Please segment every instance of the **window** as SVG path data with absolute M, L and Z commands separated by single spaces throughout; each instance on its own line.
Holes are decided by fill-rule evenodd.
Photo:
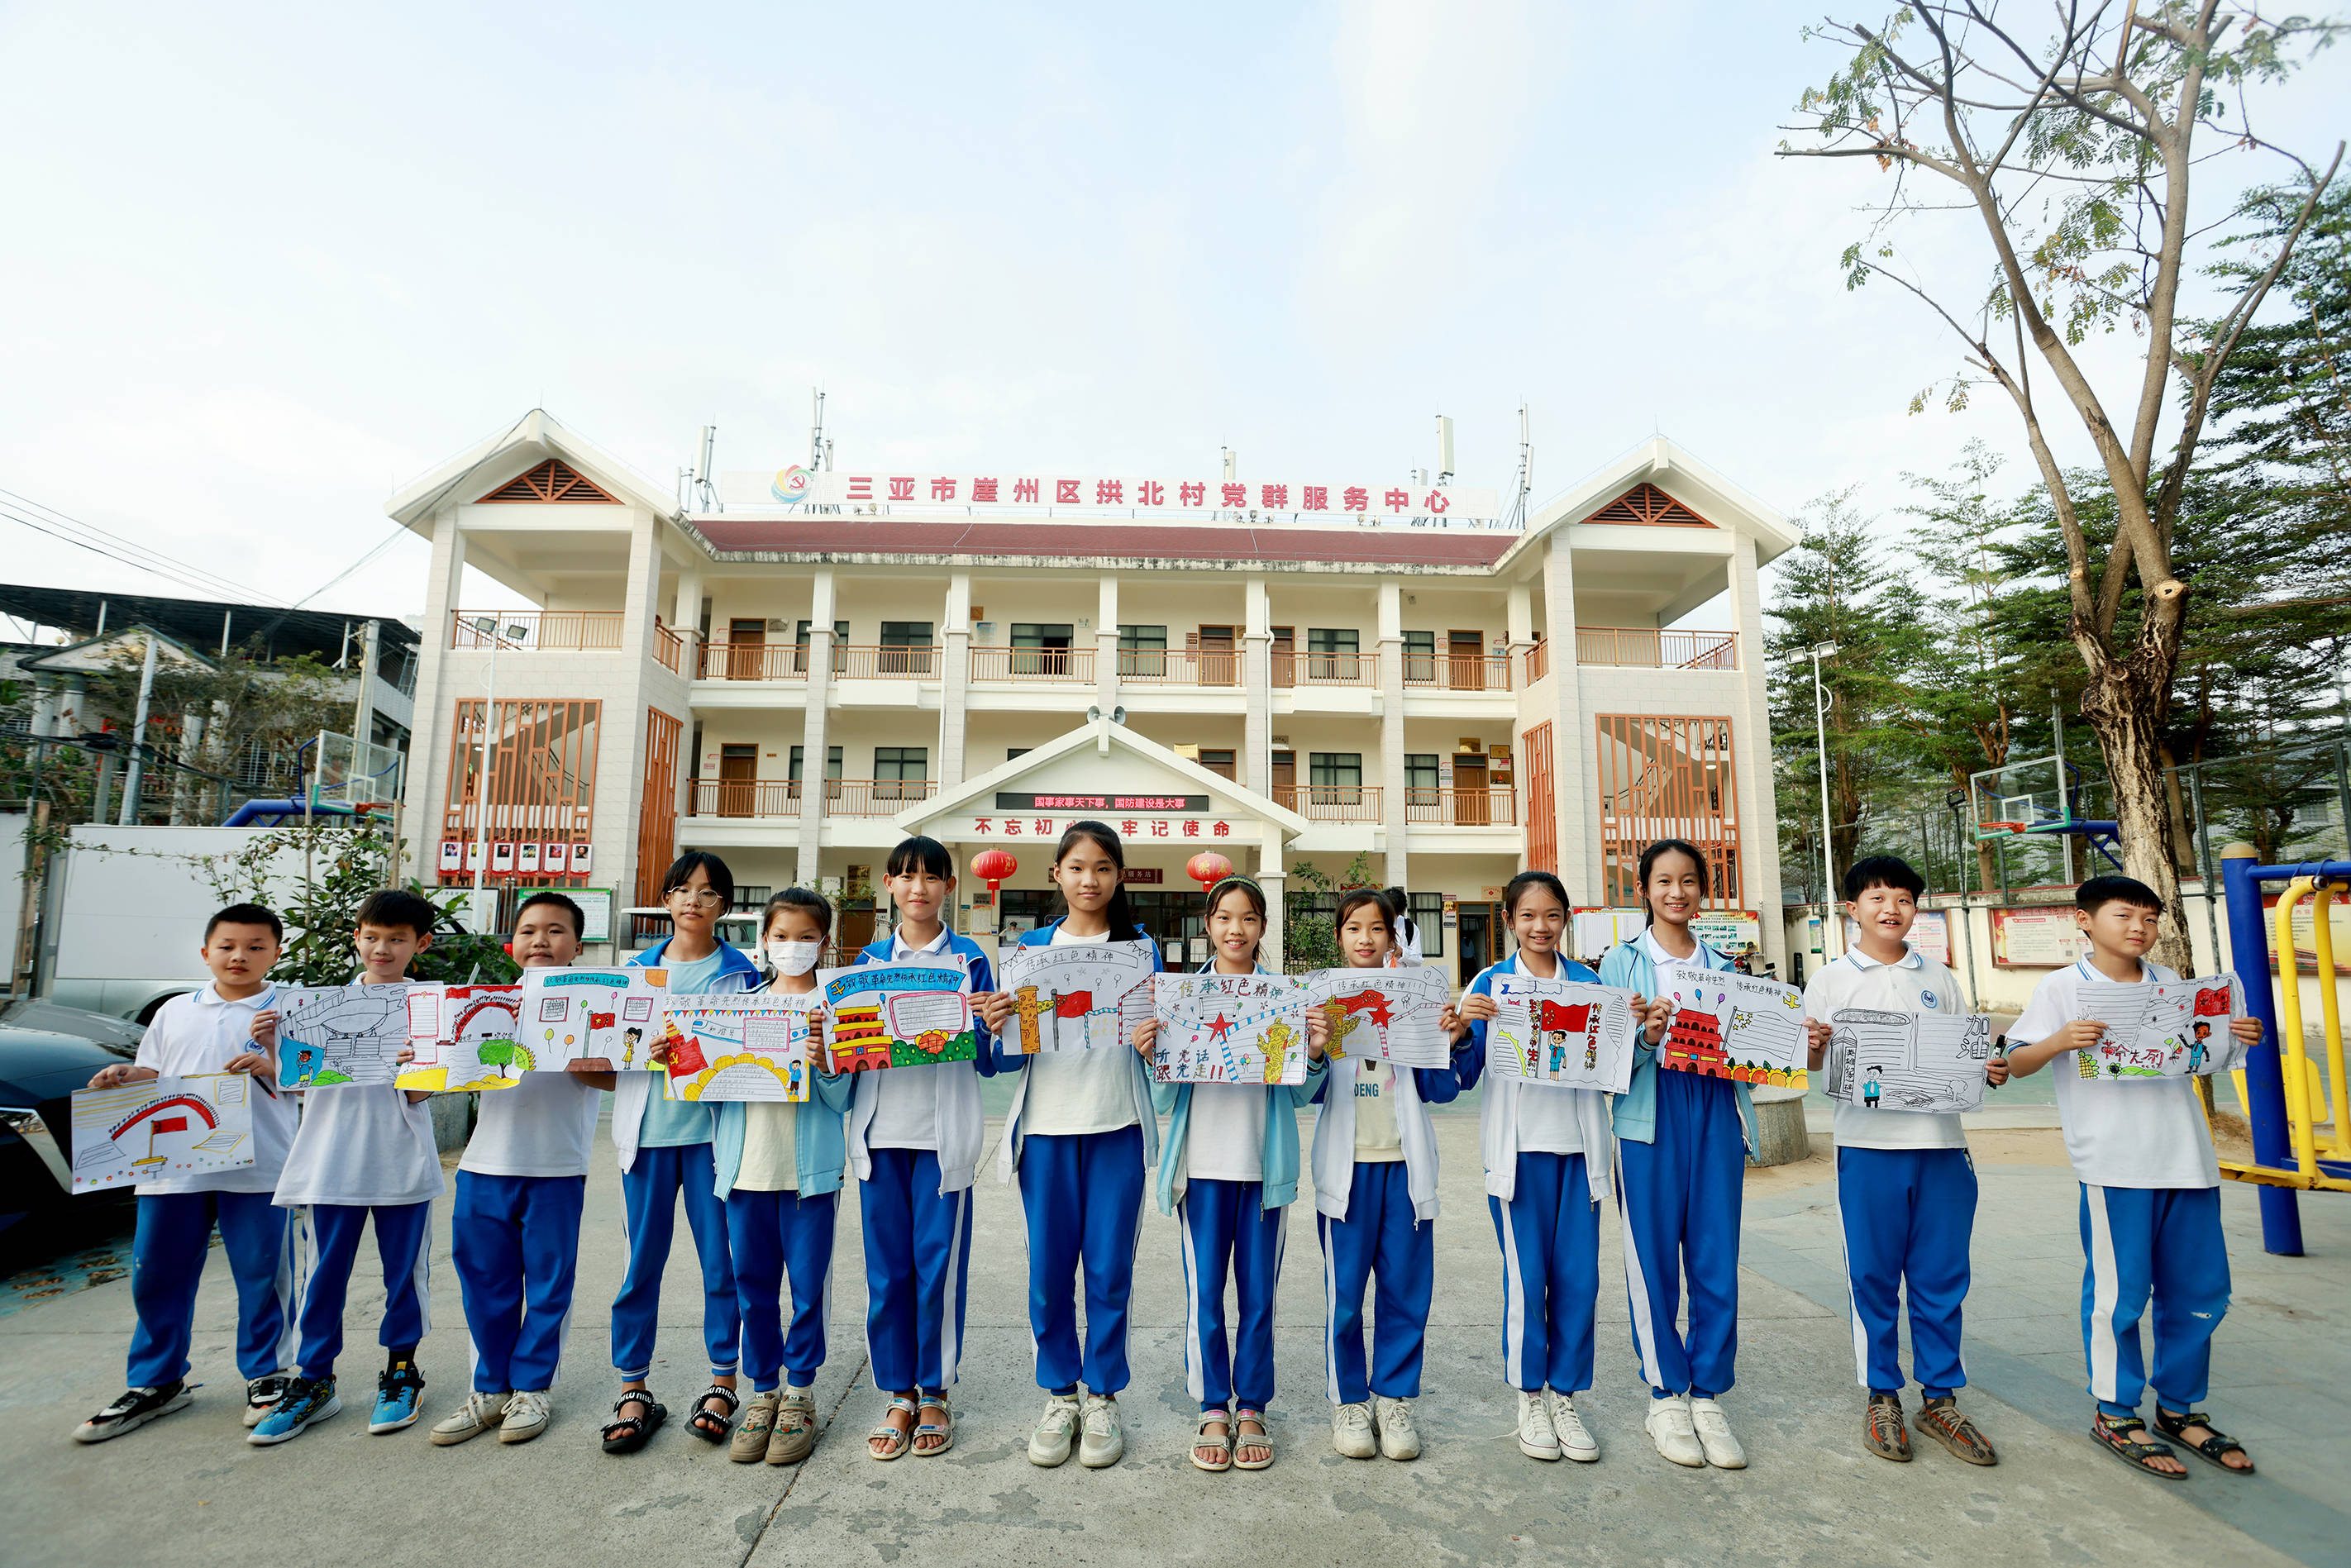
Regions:
M 842 776 L 843 751 L 841 747 L 830 747 L 828 750 L 826 777 L 830 780 L 840 780 Z M 789 779 L 795 786 L 801 781 L 803 764 L 803 747 L 794 745 L 789 750 Z
M 794 674 L 804 675 L 808 673 L 808 649 L 810 645 L 811 622 L 806 620 L 797 622 L 795 649 Z M 845 648 L 849 633 L 849 622 L 843 619 L 833 622 L 833 644 L 832 669 L 837 674 L 846 668 Z
M 1071 672 L 1070 651 L 1071 647 L 1073 628 L 1071 623 L 1013 623 L 1010 629 L 1011 665 L 1014 675 L 1044 676 L 1067 676 Z
M 884 674 L 928 674 L 935 672 L 932 622 L 881 622 L 877 671 Z
M 927 792 L 923 786 L 927 778 L 927 747 L 876 747 L 874 754 L 874 799 L 879 801 L 923 800 Z
M 1359 788 L 1363 785 L 1361 753 L 1310 753 L 1310 784 L 1316 788 Z
M 1432 810 L 1438 805 L 1440 786 L 1439 759 L 1438 754 L 1407 754 L 1405 758 L 1405 779 L 1407 793 L 1406 807 Z
M 1408 915 L 1418 929 L 1423 957 L 1431 959 L 1444 956 L 1443 895 L 1436 893 L 1409 893 L 1408 897 Z
M 1123 625 L 1119 627 L 1119 672 L 1122 675 L 1160 678 L 1165 675 L 1166 627 L 1163 625 Z
M 1321 628 L 1309 630 L 1309 653 L 1355 653 L 1359 652 L 1359 632 L 1353 628 L 1341 629 Z
M 1436 635 L 1433 631 L 1406 631 L 1403 632 L 1402 652 L 1404 663 L 1404 678 L 1406 684 L 1432 685 L 1437 681 Z
M 880 645 L 883 647 L 928 648 L 933 645 L 933 622 L 881 622 Z
M 1007 758 L 1008 761 L 1016 759 L 1029 753 L 1033 748 L 1022 747 L 1008 747 Z
M 732 908 L 736 911 L 758 912 L 762 910 L 773 893 L 772 887 L 737 884 Z
M 1359 632 L 1352 628 L 1310 628 L 1305 676 L 1311 681 L 1350 682 L 1359 677 Z
M 1204 747 L 1199 749 L 1198 761 L 1202 768 L 1228 780 L 1237 780 L 1237 755 L 1235 749 Z
M 1615 908 L 1633 904 L 1638 897 L 1637 857 L 1646 843 L 1662 837 L 1681 838 L 1698 846 L 1708 860 L 1709 907 L 1740 906 L 1740 841 L 1731 720 L 1726 717 L 1595 715 L 1599 747 L 1597 775 L 1604 897 Z

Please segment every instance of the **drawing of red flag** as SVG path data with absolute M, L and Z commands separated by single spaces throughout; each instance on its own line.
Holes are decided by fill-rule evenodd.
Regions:
M 185 1133 L 189 1127 L 188 1118 L 184 1115 L 155 1120 L 151 1123 L 151 1134 Z
M 1080 991 L 1059 996 L 1056 1002 L 1055 1012 L 1056 1019 L 1080 1019 L 1085 1017 L 1092 1009 L 1091 991 Z
M 2199 1017 L 2214 1016 L 2224 1017 L 2231 1013 L 2231 988 L 2225 986 L 2199 990 L 2195 997 L 2194 1015 Z
M 1392 1026 L 1392 1016 L 1384 995 L 1375 990 L 1368 989 L 1341 999 L 1342 1008 L 1346 1014 L 1365 1012 L 1375 1026 L 1384 1029 Z
M 1591 1004 L 1564 1005 L 1546 1000 L 1541 1003 L 1541 1019 L 1539 1027 L 1543 1032 L 1561 1030 L 1580 1033 L 1586 1029 L 1591 1009 Z

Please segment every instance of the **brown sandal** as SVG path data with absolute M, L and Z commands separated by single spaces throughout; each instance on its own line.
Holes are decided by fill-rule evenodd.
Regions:
M 1942 1444 L 1956 1458 L 1973 1465 L 1991 1466 L 1999 1462 L 1993 1447 L 1970 1418 L 1957 1409 L 1955 1397 L 1948 1396 L 1927 1400 L 1918 1413 L 1917 1426 Z

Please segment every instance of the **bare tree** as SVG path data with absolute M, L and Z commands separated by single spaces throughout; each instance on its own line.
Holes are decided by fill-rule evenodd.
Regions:
M 1965 343 L 1964 368 L 1918 395 L 1963 408 L 1970 385 L 1995 383 L 2014 403 L 2060 524 L 2067 556 L 2068 631 L 2088 674 L 2081 709 L 2104 748 L 2127 868 L 2162 895 L 2171 914 L 2163 958 L 2184 964 L 2185 942 L 2158 737 L 2180 651 L 2188 591 L 2171 566 L 2173 528 L 2219 374 L 2302 235 L 2343 157 L 2340 143 L 2324 171 L 2258 136 L 2246 114 L 2247 89 L 2283 79 L 2296 56 L 2333 40 L 2335 24 L 2266 17 L 2246 5 L 2058 0 L 2046 11 L 1972 1 L 1907 5 L 1879 26 L 1832 19 L 1806 33 L 1852 49 L 1847 67 L 1801 99 L 1795 126 L 1820 144 L 1780 147 L 1782 156 L 1871 159 L 1892 181 L 1865 238 L 1844 255 L 1849 288 L 1882 277 L 1913 293 Z M 2191 217 L 2191 178 L 2214 157 L 2236 152 L 2283 158 L 2303 199 L 2265 267 L 2247 271 L 2206 326 L 2182 319 L 2180 288 L 2216 222 Z M 1901 255 L 1895 238 L 1936 211 L 1975 214 L 1993 261 L 1985 292 L 1955 299 Z M 2118 519 L 2111 547 L 2095 559 L 2048 433 L 2033 359 L 2087 434 Z M 2077 352 L 2090 337 L 2126 326 L 2147 344 L 2144 365 L 2103 394 Z M 2156 465 L 2168 382 L 2177 382 L 2177 434 Z M 1919 256 L 1946 261 L 1930 235 Z

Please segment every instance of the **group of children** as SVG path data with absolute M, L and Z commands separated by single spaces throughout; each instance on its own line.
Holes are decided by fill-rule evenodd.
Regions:
M 1595 981 L 1633 992 L 1636 1063 L 1624 1095 L 1495 1078 L 1480 1098 L 1479 1147 L 1503 1276 L 1502 1375 L 1518 1393 L 1518 1446 L 1537 1460 L 1600 1458 L 1574 1399 L 1593 1386 L 1601 1204 L 1614 1196 L 1646 1432 L 1674 1464 L 1737 1469 L 1747 1462 L 1719 1401 L 1734 1383 L 1740 1200 L 1754 1112 L 1744 1083 L 1658 1068 L 1673 1003 L 1658 999 L 1660 966 L 1731 967 L 1690 928 L 1708 894 L 1705 855 L 1679 840 L 1649 845 L 1637 869 L 1649 926 L 1591 970 L 1560 954 L 1570 904 L 1554 875 L 1522 872 L 1504 893 L 1514 955 L 1479 973 L 1442 1017 L 1449 1065 L 1398 1071 L 1371 1057 L 1329 1060 L 1323 1015 L 1311 1013 L 1302 1084 L 1154 1083 L 1150 1020 L 1121 1049 L 1025 1055 L 1002 1042 L 1015 1009 L 979 947 L 947 926 L 956 880 L 944 845 L 909 838 L 885 863 L 898 923 L 859 963 L 926 962 L 964 971 L 978 1027 L 976 1058 L 917 1070 L 817 1074 L 804 1103 L 698 1103 L 655 1095 L 652 1072 L 537 1071 L 482 1102 L 455 1182 L 452 1244 L 473 1350 L 472 1390 L 431 1439 L 525 1441 L 545 1429 L 569 1322 L 589 1156 L 604 1090 L 621 1171 L 629 1262 L 611 1324 L 621 1392 L 601 1437 L 607 1453 L 641 1449 L 670 1415 L 649 1389 L 661 1284 L 682 1197 L 704 1284 L 702 1324 L 711 1378 L 683 1422 L 740 1462 L 797 1463 L 814 1448 L 841 1188 L 854 1169 L 863 1227 L 870 1368 L 888 1404 L 865 1440 L 876 1461 L 951 1448 L 983 1123 L 978 1078 L 1017 1073 L 998 1172 L 1020 1190 L 1036 1377 L 1047 1403 L 1027 1447 L 1033 1464 L 1109 1467 L 1123 1455 L 1130 1305 L 1145 1187 L 1178 1223 L 1186 1300 L 1185 1372 L 1200 1413 L 1190 1462 L 1209 1472 L 1272 1464 L 1273 1309 L 1291 1203 L 1310 1186 L 1329 1305 L 1322 1356 L 1337 1452 L 1411 1459 L 1434 1274 L 1438 1154 L 1429 1111 L 1479 1084 L 1498 975 Z M 428 1216 L 443 1184 L 423 1095 L 383 1084 L 287 1096 L 272 1092 L 277 916 L 241 904 L 213 918 L 203 952 L 213 983 L 160 1011 L 132 1064 L 101 1071 L 93 1088 L 167 1073 L 255 1072 L 255 1166 L 140 1186 L 129 1390 L 75 1433 L 99 1442 L 184 1406 L 196 1281 L 215 1224 L 236 1285 L 249 1442 L 280 1443 L 334 1414 L 345 1288 L 371 1218 L 388 1290 L 373 1433 L 418 1419 L 417 1345 L 429 1330 Z M 2154 1300 L 2156 1427 L 2219 1467 L 2247 1474 L 2251 1461 L 2197 1409 L 2228 1287 L 2210 1136 L 2186 1080 L 2088 1084 L 2060 1075 L 2058 1106 L 2081 1186 L 2085 1332 L 2100 1443 L 2151 1475 L 2186 1473 L 2137 1416 L 2146 1385 L 2137 1322 Z M 1897 1314 L 1907 1297 L 1921 1429 L 1968 1463 L 1995 1463 L 1993 1446 L 1956 1405 L 1976 1181 L 1959 1118 L 1840 1104 L 1835 1122 L 1838 1200 L 1866 1449 L 1907 1461 Z M 630 962 L 664 970 L 671 992 L 810 991 L 832 928 L 828 903 L 797 887 L 768 901 L 757 965 L 716 936 L 734 883 L 716 855 L 688 852 L 664 879 L 672 935 Z M 1955 977 L 1906 942 L 1924 883 L 1898 859 L 1856 863 L 1844 888 L 1861 937 L 1806 988 L 1812 1067 L 1821 1067 L 1834 1010 L 1959 1011 Z M 1994 1085 L 2095 1040 L 2068 1005 L 2078 984 L 2170 976 L 2145 960 L 2160 905 L 2143 884 L 2111 876 L 2084 883 L 2076 905 L 2091 955 L 2044 981 L 1987 1076 Z M 1079 821 L 1059 840 L 1050 870 L 1063 912 L 1019 939 L 1031 947 L 1145 939 L 1124 894 L 1123 843 L 1105 823 Z M 415 894 L 382 892 L 360 911 L 357 985 L 395 982 L 430 939 L 434 910 Z M 1249 877 L 1228 876 L 1207 894 L 1207 973 L 1266 973 L 1267 898 Z M 1368 888 L 1342 897 L 1333 922 L 1343 967 L 1392 964 L 1402 910 Z M 512 952 L 525 968 L 570 964 L 582 925 L 572 900 L 542 892 L 520 908 Z M 1321 1107 L 1302 1157 L 1295 1112 Z

